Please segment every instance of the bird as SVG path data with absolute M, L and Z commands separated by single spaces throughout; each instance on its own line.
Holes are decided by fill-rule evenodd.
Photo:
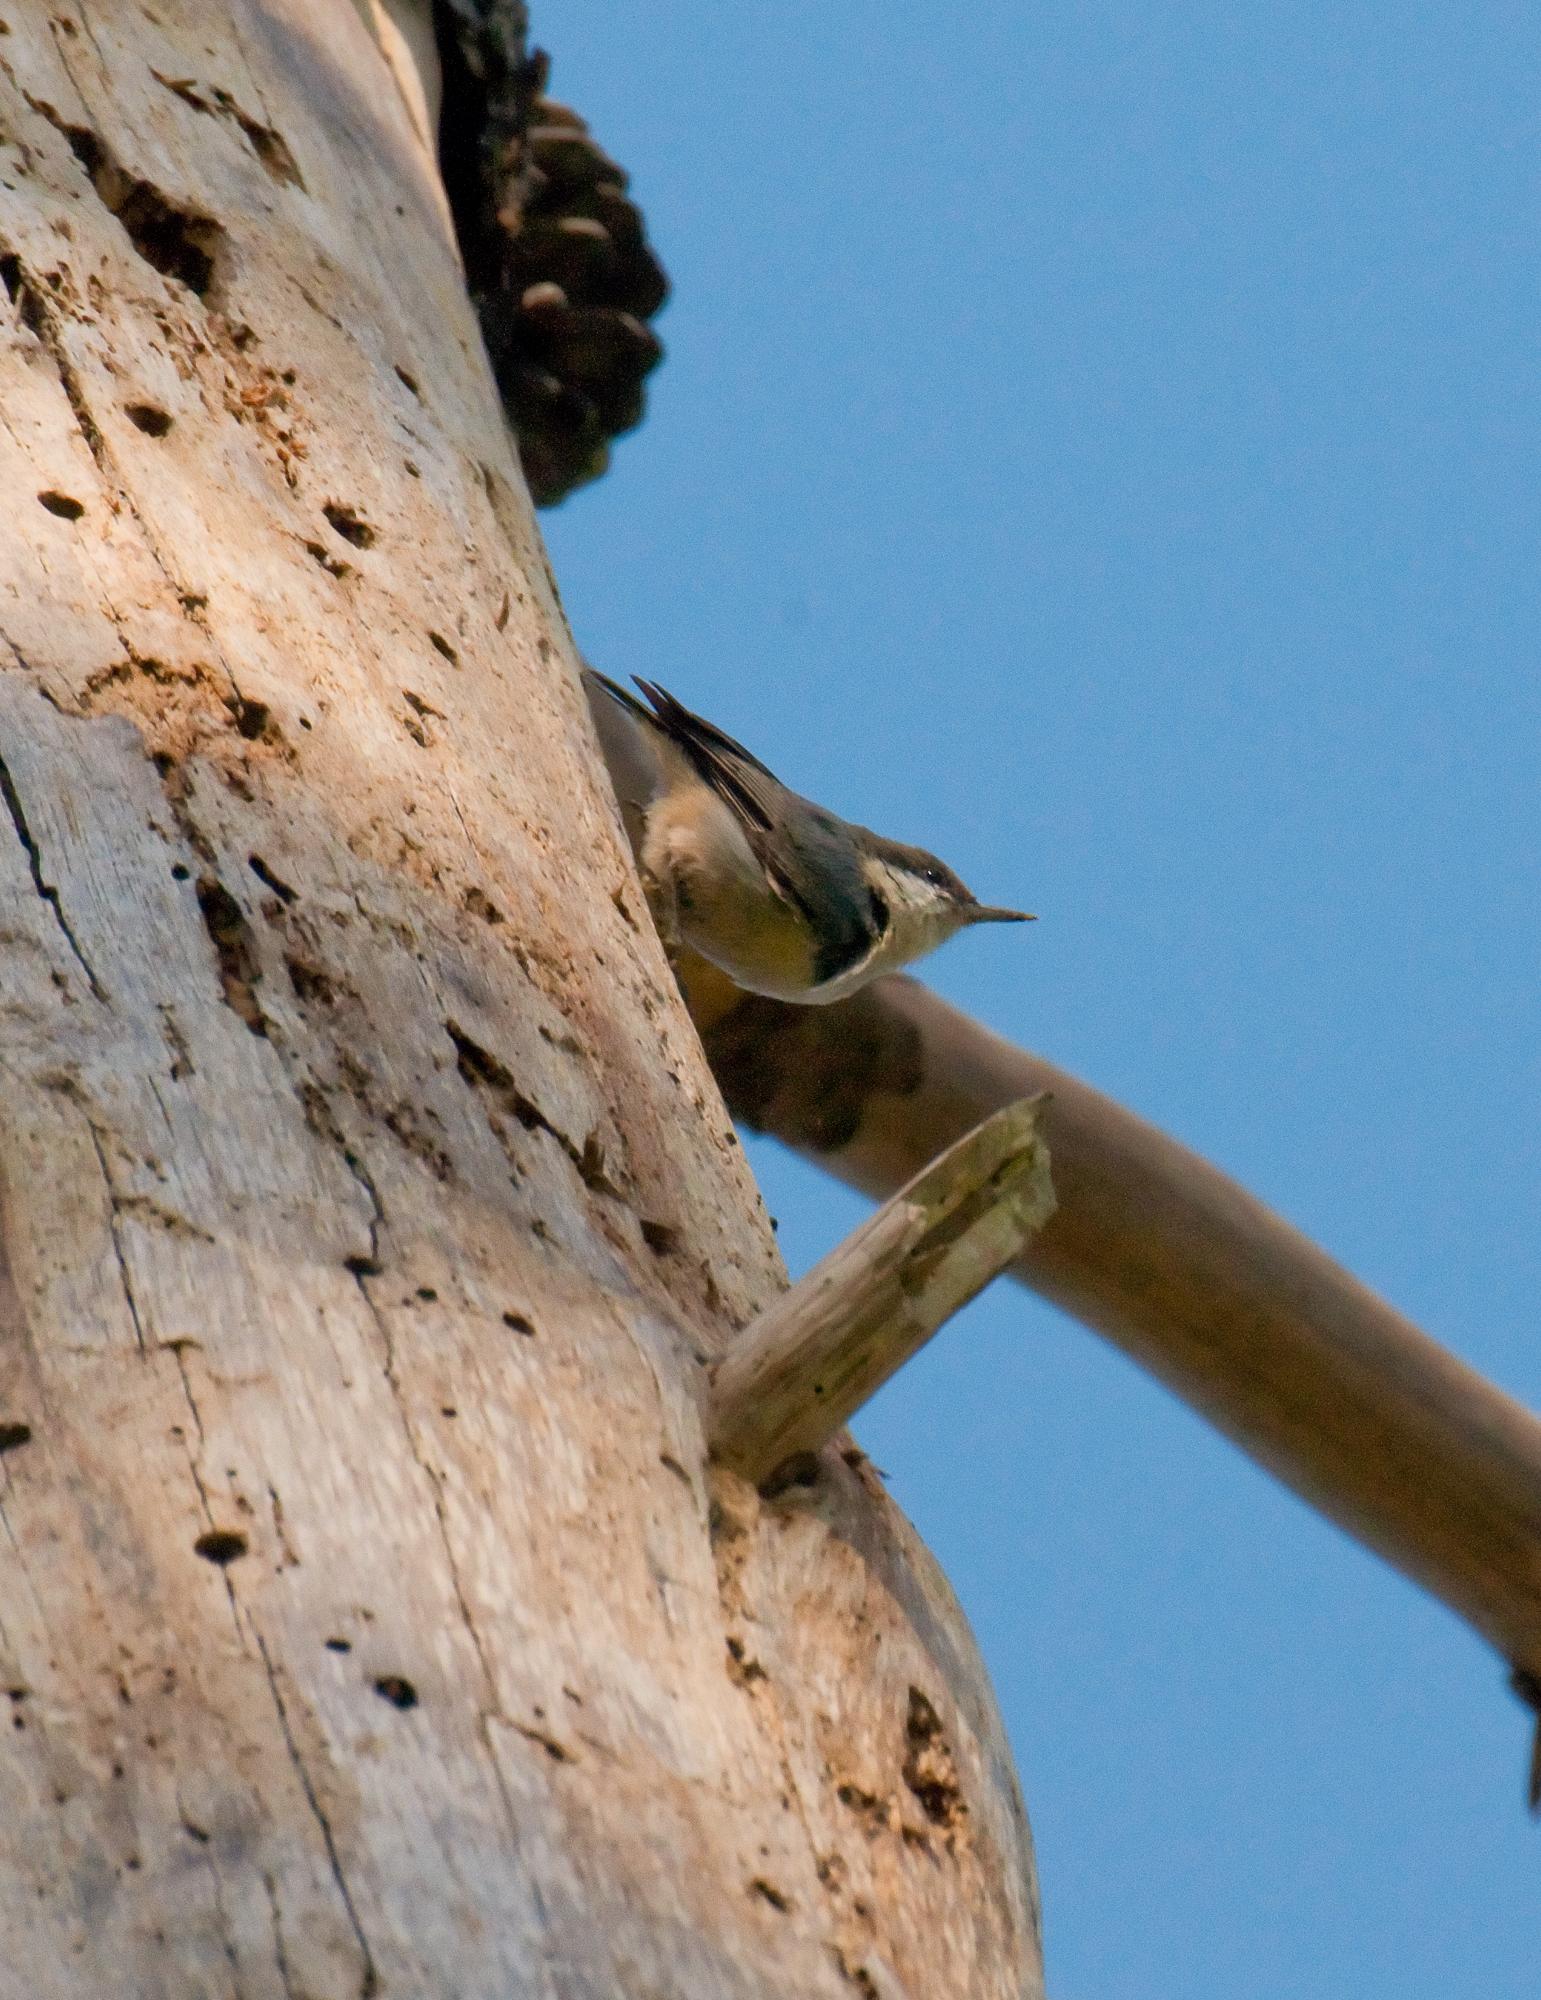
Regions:
M 686 945 L 748 992 L 802 1005 L 839 1001 L 877 977 L 918 959 L 968 925 L 1034 920 L 1029 912 L 982 904 L 948 866 L 929 852 L 882 837 L 791 791 L 750 751 L 653 681 L 634 678 L 645 701 L 586 665 L 583 684 L 656 926 L 671 957 Z

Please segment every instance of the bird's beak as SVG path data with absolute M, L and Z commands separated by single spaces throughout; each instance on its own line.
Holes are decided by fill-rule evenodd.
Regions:
M 975 904 L 967 906 L 966 915 L 968 923 L 1036 921 L 1035 914 L 1002 907 Z

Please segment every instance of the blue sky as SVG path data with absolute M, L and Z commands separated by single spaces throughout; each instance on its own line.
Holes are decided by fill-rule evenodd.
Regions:
M 603 481 L 545 519 L 578 640 L 606 672 L 656 676 L 744 739 L 801 791 L 945 855 L 983 896 L 1039 910 L 1038 926 L 968 935 L 932 963 L 935 984 L 996 1027 L 1087 1076 L 1217 1160 L 1448 1344 L 1533 1405 L 1541 1405 L 1538 840 L 1541 812 L 1537 474 L 1541 461 L 1541 18 L 1520 4 L 1342 6 L 976 5 L 949 17 L 909 0 L 751 9 L 573 0 L 535 13 L 564 95 L 628 165 L 676 287 L 648 420 Z M 1059 2000 L 1533 1999 L 1541 1925 L 1541 1833 L 1521 1811 L 1526 1728 L 1495 1660 L 1450 1616 L 1319 1520 L 1092 1336 L 1004 1285 L 953 1324 L 868 1412 L 858 1431 L 947 1568 L 981 1638 L 1013 1739 L 1040 1851 L 1050 1992 Z M 751 1152 L 796 1270 L 854 1224 L 862 1205 L 767 1144 Z

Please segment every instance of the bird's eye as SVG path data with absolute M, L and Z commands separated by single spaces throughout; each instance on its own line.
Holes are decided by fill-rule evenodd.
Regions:
M 869 907 L 875 933 L 881 934 L 888 928 L 890 917 L 889 905 L 882 895 L 875 890 L 869 890 Z

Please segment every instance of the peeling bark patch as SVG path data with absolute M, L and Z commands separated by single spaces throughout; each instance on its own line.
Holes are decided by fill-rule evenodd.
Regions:
M 344 540 L 356 548 L 367 549 L 376 541 L 376 530 L 352 508 L 332 501 L 324 505 L 322 511 L 331 528 Z
M 211 116 L 215 107 L 199 90 L 191 78 L 170 78 L 152 67 L 151 74 L 155 81 L 200 113 Z
M 302 1004 L 316 1003 L 327 1007 L 334 1003 L 335 993 L 331 980 L 321 968 L 304 959 L 292 955 L 285 958 L 285 966 L 293 991 Z
M 78 697 L 83 714 L 114 713 L 132 721 L 148 741 L 158 745 L 151 758 L 164 784 L 174 813 L 181 819 L 181 800 L 177 794 L 184 784 L 178 772 L 177 755 L 185 755 L 207 735 L 209 723 L 219 724 L 230 718 L 231 702 L 218 691 L 214 671 L 204 661 L 178 665 L 138 652 L 120 635 L 123 655 L 86 676 Z M 197 836 L 184 827 L 189 842 L 202 853 Z
M 488 1093 L 527 1130 L 543 1131 L 558 1143 L 588 1185 L 595 1184 L 585 1172 L 586 1151 L 555 1127 L 535 1103 L 521 1091 L 508 1068 L 451 1021 L 444 1026 L 455 1048 L 458 1072 L 467 1083 Z M 605 1192 L 616 1192 L 607 1183 Z
M 249 1544 L 246 1536 L 238 1531 L 218 1528 L 208 1530 L 197 1538 L 193 1546 L 195 1553 L 205 1560 L 222 1568 L 227 1567 L 248 1552 Z
M 576 1164 L 581 1178 L 590 1189 L 624 1201 L 624 1190 L 608 1175 L 606 1150 L 597 1130 L 587 1134 Z
M 768 1676 L 762 1664 L 748 1653 L 743 1641 L 739 1638 L 730 1636 L 726 1641 L 729 1677 L 736 1685 L 747 1687 L 758 1681 L 768 1680 Z
M 224 115 L 238 126 L 270 178 L 280 184 L 297 186 L 303 193 L 308 191 L 288 144 L 274 127 L 257 119 L 243 109 L 228 91 L 215 87 L 206 94 L 192 78 L 170 77 L 151 69 L 154 80 L 202 116 Z
M 639 1225 L 643 1241 L 654 1254 L 660 1257 L 667 1257 L 675 1253 L 679 1247 L 680 1233 L 673 1225 L 643 1218 Z
M 506 1067 L 453 1022 L 446 1022 L 446 1031 L 455 1047 L 458 1072 L 466 1082 L 495 1090 L 516 1100 L 513 1107 L 522 1122 L 532 1127 L 543 1122 L 534 1106 L 518 1093 L 511 1074 Z
M 324 569 L 339 580 L 353 573 L 352 565 L 333 555 L 319 542 L 308 540 L 303 544 L 307 553 Z
M 83 503 L 73 497 L 53 489 L 46 489 L 37 495 L 39 503 L 49 512 L 59 518 L 74 522 L 83 517 L 85 510 Z
M 419 1697 L 413 1684 L 401 1675 L 384 1675 L 376 1678 L 373 1682 L 374 1691 L 398 1710 L 407 1711 L 418 1705 Z
M 410 1103 L 404 1101 L 384 1111 L 383 1121 L 387 1129 L 407 1151 L 426 1163 L 438 1181 L 446 1183 L 454 1179 L 454 1164 L 446 1150 L 436 1143 L 423 1128 L 424 1119 L 436 1126 L 439 1121 L 431 1110 L 420 1114 Z
M 259 740 L 271 730 L 271 711 L 266 703 L 234 695 L 226 700 L 239 735 L 250 741 Z
M 140 257 L 163 275 L 181 282 L 202 299 L 214 286 L 217 250 L 224 231 L 216 219 L 179 206 L 149 182 L 130 174 L 115 160 L 98 134 L 88 128 L 68 125 L 48 106 L 37 102 L 34 107 L 50 119 L 65 137 L 105 206 L 116 216 Z
M 139 402 L 126 405 L 125 413 L 133 424 L 146 435 L 156 439 L 164 438 L 172 427 L 173 420 L 168 412 L 154 404 Z
M 19 283 L 19 314 L 23 323 L 44 349 L 53 364 L 83 440 L 106 486 L 121 491 L 111 466 L 106 443 L 92 413 L 89 402 L 50 309 L 45 293 L 21 273 Z M 47 273 L 49 284 L 56 290 L 60 282 L 60 273 Z M 126 493 L 122 495 L 132 509 L 132 501 Z
M 41 294 L 28 280 L 18 258 L 17 265 L 19 276 L 19 317 L 24 327 L 38 339 L 51 346 L 47 316 Z
M 0 1457 L 29 1443 L 33 1436 L 32 1426 L 24 1421 L 11 1420 L 0 1422 Z
M 248 921 L 236 901 L 216 878 L 207 874 L 199 879 L 196 891 L 205 926 L 215 950 L 224 1000 L 255 1036 L 266 1037 L 270 1029 L 256 997 L 255 988 L 262 977 Z
M 837 1786 L 836 1796 L 842 1804 L 875 1827 L 884 1827 L 888 1824 L 889 1812 L 887 1804 L 879 1797 L 852 1782 L 844 1782 Z
M 114 1213 L 131 1215 L 165 1230 L 168 1234 L 203 1243 L 214 1243 L 213 1236 L 181 1214 L 146 1196 L 113 1194 Z M 188 1339 L 162 1343 L 173 1348 L 198 1348 L 202 1342 Z
M 297 900 L 297 892 L 271 870 L 260 855 L 254 853 L 248 856 L 248 866 L 253 874 L 287 907 Z
M 307 192 L 301 172 L 285 139 L 276 129 L 257 120 L 241 110 L 224 91 L 215 91 L 221 106 L 235 119 L 259 161 L 272 180 L 281 185 L 293 185 L 303 192 Z
M 442 718 L 442 713 L 411 690 L 403 689 L 403 698 L 415 716 L 420 718 L 437 717 Z M 424 721 L 409 720 L 403 722 L 407 732 L 421 747 L 430 747 L 434 740 Z M 468 892 L 465 900 L 468 908 L 471 903 L 471 896 L 480 892 Z M 492 920 L 501 921 L 501 913 L 496 913 Z M 487 899 L 483 896 L 482 900 L 485 904 Z
M 879 1988 L 872 1975 L 864 1965 L 854 1963 L 847 1952 L 836 1945 L 831 1948 L 836 1966 L 843 1979 L 847 1981 L 864 2000 L 880 2000 Z
M 514 1722 L 511 1726 L 522 1736 L 539 1746 L 554 1762 L 574 1762 L 573 1753 L 557 1739 L 546 1732 L 532 1725 Z
M 35 892 L 52 910 L 57 926 L 85 975 L 92 995 L 99 1000 L 105 1000 L 107 996 L 83 951 L 63 910 L 58 888 L 44 880 L 40 851 L 31 831 L 18 793 L 7 764 L 0 757 L 0 797 L 9 813 L 16 835 L 24 850 Z
M 968 1811 L 958 1781 L 955 1762 L 936 1709 L 921 1690 L 911 1686 L 906 1724 L 907 1752 L 902 1772 L 905 1784 L 919 1802 L 928 1820 L 945 1830 L 956 1827 Z
M 430 643 L 439 654 L 452 664 L 458 665 L 459 661 L 458 653 L 454 646 L 437 631 L 430 630 L 428 636 Z

